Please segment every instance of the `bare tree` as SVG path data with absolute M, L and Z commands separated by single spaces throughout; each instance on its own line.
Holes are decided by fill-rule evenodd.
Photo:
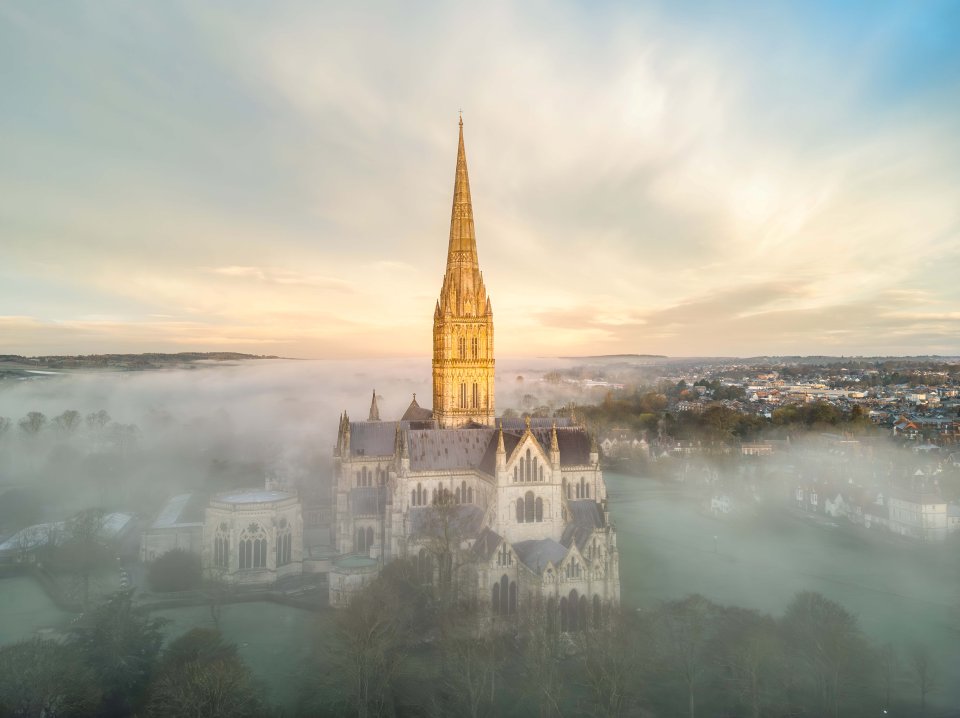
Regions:
M 557 622 L 549 617 L 542 598 L 538 597 L 529 602 L 521 616 L 521 626 L 523 669 L 526 685 L 530 687 L 536 706 L 537 714 L 542 718 L 560 715 L 563 702 L 563 683 L 560 675 L 559 664 L 564 654 L 565 636 L 555 629 Z
M 705 649 L 711 637 L 710 633 L 716 606 L 702 596 L 695 594 L 683 599 L 662 604 L 658 612 L 658 630 L 656 634 L 656 653 L 662 659 L 663 667 L 681 680 L 686 692 L 688 718 L 695 718 L 696 706 L 696 695 L 704 673 L 710 664 Z
M 75 410 L 67 410 L 53 419 L 53 423 L 61 434 L 68 435 L 74 433 L 79 426 L 81 421 L 79 412 Z
M 927 696 L 937 688 L 936 668 L 926 646 L 918 645 L 910 652 L 909 664 L 915 684 L 919 693 L 920 713 L 921 718 L 926 714 Z
M 47 418 L 42 412 L 31 411 L 19 421 L 19 427 L 23 433 L 29 436 L 36 436 L 47 423 Z
M 84 418 L 88 429 L 92 430 L 101 431 L 110 423 L 111 419 L 110 415 L 104 410 L 103 409 L 90 413 Z
M 582 676 L 591 694 L 594 715 L 608 717 L 624 715 L 631 712 L 631 694 L 636 692 L 641 657 L 637 641 L 638 635 L 637 626 L 628 625 L 627 617 L 618 608 L 611 610 L 601 627 L 579 633 L 577 640 L 583 667 Z

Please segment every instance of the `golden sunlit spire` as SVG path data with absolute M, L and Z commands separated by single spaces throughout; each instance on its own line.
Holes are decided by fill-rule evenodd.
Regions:
M 455 177 L 455 181 L 448 250 L 447 268 L 462 267 L 478 268 L 478 262 L 474 222 L 463 134 L 462 114 L 459 120 L 459 141 Z
M 461 116 L 459 120 L 459 136 L 446 270 L 434 314 L 433 399 L 433 417 L 443 427 L 461 426 L 472 422 L 491 426 L 494 420 L 494 367 L 492 306 L 485 289 L 479 265 Z

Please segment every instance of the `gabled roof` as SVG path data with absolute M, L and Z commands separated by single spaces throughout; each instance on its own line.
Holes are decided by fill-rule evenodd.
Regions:
M 432 410 L 422 408 L 416 400 L 416 395 L 414 394 L 411 402 L 401 419 L 403 421 L 427 421 L 432 420 L 433 417 Z
M 568 500 L 567 505 L 570 512 L 570 521 L 565 528 L 560 543 L 568 547 L 575 543 L 581 550 L 596 528 L 600 528 L 604 525 L 603 516 L 600 505 L 592 499 Z
M 482 530 L 472 548 L 475 555 L 480 561 L 487 561 L 491 559 L 504 539 L 497 533 L 488 527 Z
M 513 544 L 514 551 L 520 561 L 528 568 L 538 574 L 542 574 L 548 563 L 552 563 L 556 568 L 568 554 L 568 548 L 550 538 L 545 539 L 524 541 Z

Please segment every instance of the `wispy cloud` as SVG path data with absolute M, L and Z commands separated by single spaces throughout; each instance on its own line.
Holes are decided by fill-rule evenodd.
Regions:
M 913 36 L 903 14 L 942 13 L 940 5 L 902 9 L 804 7 L 754 14 L 737 3 L 692 15 L 663 5 L 489 5 L 414 9 L 404 4 L 304 6 L 282 3 L 264 9 L 171 4 L 130 7 L 106 3 L 83 13 L 55 12 L 38 5 L 0 8 L 0 66 L 7 67 L 15 91 L 0 97 L 0 190 L 8 200 L 0 206 L 0 313 L 35 316 L 38 324 L 2 338 L 20 352 L 76 342 L 107 351 L 154 341 L 154 348 L 200 342 L 270 347 L 307 356 L 429 353 L 429 317 L 442 278 L 455 151 L 455 108 L 463 106 L 481 260 L 496 315 L 498 352 L 508 354 L 638 351 L 690 354 L 833 350 L 914 352 L 957 345 L 951 313 L 960 293 L 949 269 L 960 265 L 960 140 L 952 123 L 960 109 L 960 44 Z

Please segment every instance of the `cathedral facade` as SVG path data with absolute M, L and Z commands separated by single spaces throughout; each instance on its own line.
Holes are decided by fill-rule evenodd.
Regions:
M 400 420 L 381 420 L 375 392 L 366 422 L 341 415 L 334 457 L 334 543 L 339 555 L 371 557 L 382 564 L 400 557 L 414 561 L 424 582 L 455 580 L 461 600 L 469 600 L 495 618 L 515 616 L 533 605 L 544 606 L 563 630 L 575 630 L 599 621 L 605 605 L 619 602 L 619 557 L 596 445 L 584 429 L 567 419 L 495 419 L 493 311 L 480 271 L 461 119 L 446 270 L 433 316 L 433 408 L 421 407 L 415 397 Z

